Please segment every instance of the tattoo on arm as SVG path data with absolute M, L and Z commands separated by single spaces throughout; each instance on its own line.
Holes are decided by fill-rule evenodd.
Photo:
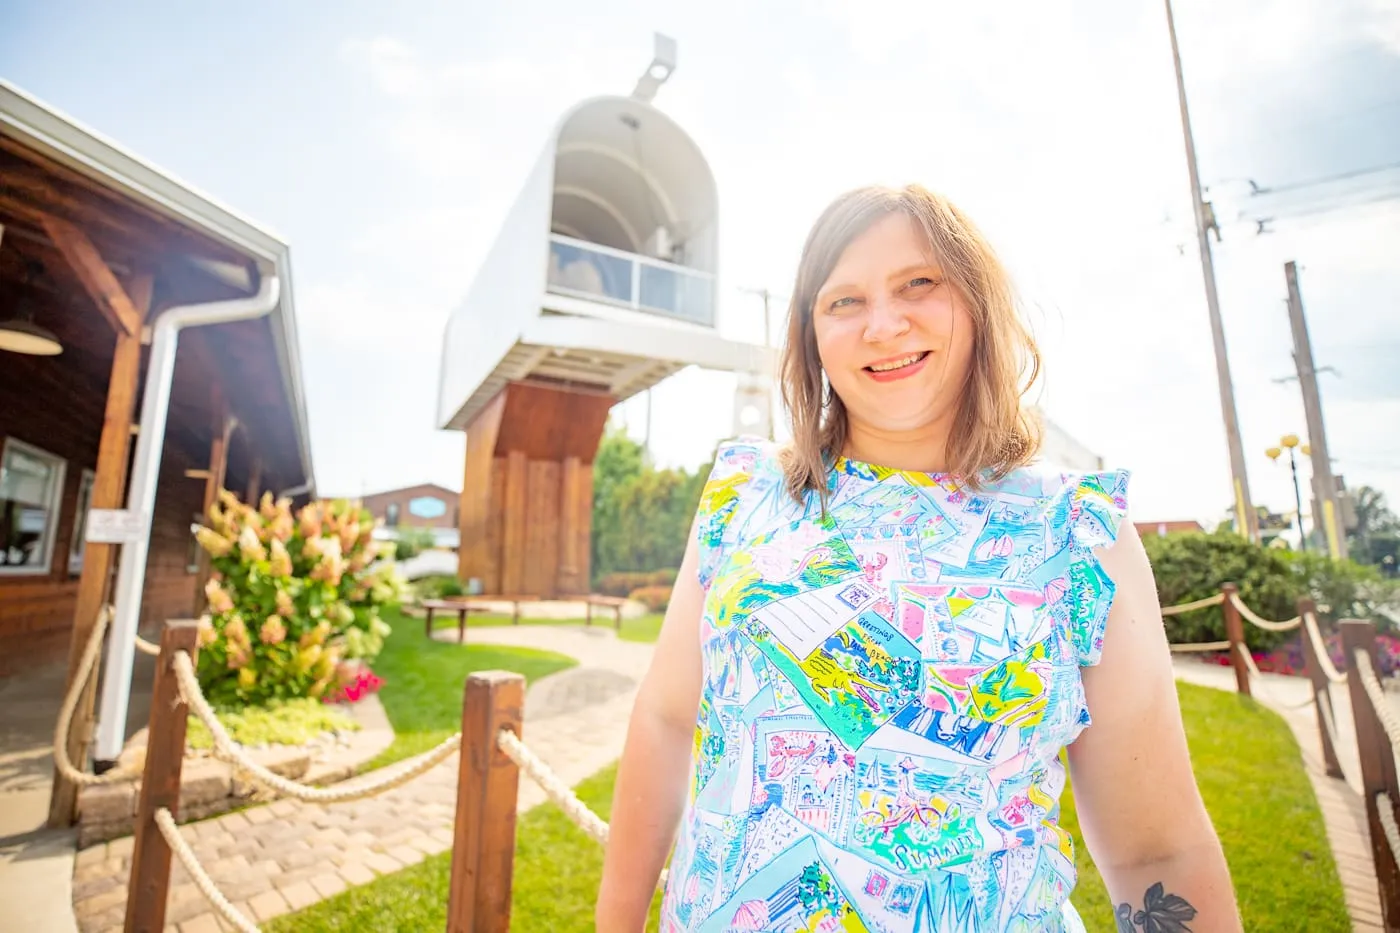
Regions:
M 1178 895 L 1165 893 L 1163 883 L 1157 882 L 1145 892 L 1143 908 L 1134 914 L 1131 904 L 1125 902 L 1118 905 L 1115 911 L 1117 933 L 1135 933 L 1139 928 L 1145 933 L 1192 933 L 1187 923 L 1196 916 L 1197 910 L 1187 901 Z

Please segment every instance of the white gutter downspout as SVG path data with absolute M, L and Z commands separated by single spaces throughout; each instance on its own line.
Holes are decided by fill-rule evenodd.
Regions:
M 106 655 L 94 758 L 99 762 L 115 761 L 124 743 L 136 635 L 140 615 L 160 465 L 162 457 L 179 336 L 183 329 L 266 317 L 278 304 L 281 283 L 275 274 L 262 275 L 258 292 L 252 297 L 169 308 L 156 319 L 126 509 L 140 516 L 142 530 L 135 539 L 123 545 L 115 593 L 115 610 Z

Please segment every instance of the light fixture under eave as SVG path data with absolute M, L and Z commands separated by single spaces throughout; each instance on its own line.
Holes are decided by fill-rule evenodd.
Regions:
M 62 345 L 54 334 L 26 319 L 17 317 L 0 323 L 0 350 L 30 355 L 45 356 L 54 356 L 62 353 Z
M 14 317 L 0 322 L 0 350 L 30 355 L 52 356 L 61 354 L 63 349 L 57 337 L 50 331 L 34 323 L 28 296 L 22 293 L 19 299 Z M 43 273 L 42 263 L 31 261 L 26 264 L 23 286 L 28 287 L 34 278 Z

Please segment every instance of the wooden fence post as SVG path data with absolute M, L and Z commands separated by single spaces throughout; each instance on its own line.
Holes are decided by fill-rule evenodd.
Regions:
M 1380 821 L 1378 793 L 1389 793 L 1392 803 L 1400 799 L 1393 750 L 1388 737 L 1364 689 L 1353 659 L 1358 648 L 1367 653 L 1378 676 L 1380 671 L 1375 646 L 1375 628 L 1373 623 L 1343 619 L 1341 626 L 1345 660 L 1349 671 L 1348 683 L 1357 739 L 1371 848 L 1380 895 L 1383 927 L 1389 933 L 1400 930 L 1400 866 L 1391 850 Z
M 1326 772 L 1329 777 L 1340 778 L 1344 776 L 1326 722 L 1323 705 L 1326 704 L 1326 714 L 1330 714 L 1332 723 L 1336 723 L 1335 708 L 1331 699 L 1330 682 L 1317 655 L 1307 620 L 1309 615 L 1316 619 L 1316 606 L 1311 598 L 1304 597 L 1298 600 L 1297 608 L 1302 624 L 1300 628 L 1305 670 L 1311 683 Z
M 196 620 L 168 621 L 162 633 L 151 704 L 146 755 L 138 805 L 124 933 L 160 933 L 164 930 L 172 853 L 155 820 L 155 812 L 163 807 L 178 817 L 183 756 L 185 748 L 188 707 L 181 697 L 172 661 L 178 652 L 188 652 L 192 660 L 196 659 L 198 647 L 198 624 Z
M 1252 696 L 1248 667 L 1241 653 L 1249 650 L 1245 637 L 1242 618 L 1231 600 L 1239 592 L 1235 583 L 1226 583 L 1221 586 L 1224 599 L 1221 605 L 1227 638 L 1231 642 L 1230 653 L 1231 661 L 1235 674 L 1238 692 L 1247 696 Z
M 465 684 L 459 774 L 447 922 L 447 933 L 509 933 L 519 771 L 516 765 L 500 750 L 495 737 L 503 729 L 521 734 L 525 679 L 518 673 L 499 671 L 471 673 Z

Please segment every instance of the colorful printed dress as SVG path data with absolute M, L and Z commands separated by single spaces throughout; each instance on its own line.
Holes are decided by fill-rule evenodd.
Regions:
M 1006 933 L 1084 929 L 1068 900 L 1076 879 L 1071 838 L 1056 824 L 1065 776 L 1058 754 L 1090 722 L 1079 670 L 1099 658 L 1113 586 L 1092 551 L 1113 541 L 1125 510 L 1126 471 L 1069 475 L 1030 466 L 976 493 L 960 490 L 945 477 L 837 460 L 825 519 L 814 495 L 801 507 L 785 491 L 774 447 L 742 439 L 722 446 L 699 507 L 700 580 L 707 592 L 701 630 L 704 682 L 696 729 L 690 791 L 662 911 L 663 931 L 850 931 Z

